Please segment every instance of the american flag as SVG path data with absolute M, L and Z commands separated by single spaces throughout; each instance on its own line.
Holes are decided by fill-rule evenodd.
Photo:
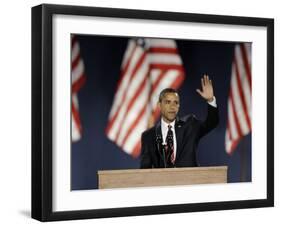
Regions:
M 72 104 L 71 108 L 72 112 L 72 142 L 78 141 L 81 137 L 82 133 L 82 128 L 79 113 L 78 96 L 77 94 L 83 85 L 85 81 L 85 79 L 84 64 L 80 54 L 80 48 L 79 43 L 75 35 L 71 35 L 71 65 L 72 87 Z
M 251 131 L 251 91 L 252 87 L 251 80 L 251 43 L 244 43 L 242 44 L 236 44 L 234 52 L 234 58 L 232 64 L 232 68 L 231 81 L 228 102 L 228 117 L 225 142 L 226 150 L 227 154 L 232 154 L 240 140 Z
M 182 84 L 185 78 L 184 68 L 178 52 L 177 46 L 175 40 L 161 39 L 130 39 L 124 55 L 121 67 L 121 75 L 117 87 L 109 117 L 106 132 L 108 138 L 114 142 L 123 150 L 134 157 L 139 156 L 141 147 L 141 133 L 154 125 L 155 120 L 159 117 L 160 112 L 157 108 L 158 97 L 161 90 L 168 87 L 176 89 Z

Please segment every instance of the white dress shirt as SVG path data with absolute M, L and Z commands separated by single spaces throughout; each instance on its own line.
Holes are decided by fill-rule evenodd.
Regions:
M 172 126 L 171 129 L 173 133 L 173 139 L 174 153 L 175 158 L 176 156 L 177 144 L 176 140 L 175 125 L 175 119 L 174 121 L 170 123 L 166 123 L 163 119 L 162 117 L 161 119 L 161 127 L 163 142 L 163 143 L 161 144 L 166 145 L 166 139 L 168 131 L 168 125 L 171 125 Z
M 213 100 L 209 102 L 206 102 L 209 104 L 214 107 L 217 107 L 216 100 L 215 96 L 213 96 Z

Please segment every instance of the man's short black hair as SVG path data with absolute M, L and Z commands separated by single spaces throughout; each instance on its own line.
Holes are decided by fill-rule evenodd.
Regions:
M 174 93 L 178 94 L 177 90 L 176 90 L 172 88 L 166 88 L 162 90 L 159 95 L 159 102 L 161 102 L 164 97 L 167 93 Z

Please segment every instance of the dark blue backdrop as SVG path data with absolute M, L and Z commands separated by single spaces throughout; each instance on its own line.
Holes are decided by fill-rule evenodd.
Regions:
M 121 169 L 138 168 L 140 159 L 134 159 L 121 150 L 105 136 L 105 130 L 115 91 L 117 82 L 120 74 L 120 67 L 127 44 L 128 39 L 120 37 L 92 36 L 77 36 L 81 50 L 81 55 L 84 61 L 87 80 L 85 84 L 78 94 L 79 100 L 79 108 L 83 132 L 82 139 L 72 144 L 71 167 L 71 182 L 73 190 L 86 189 L 93 189 L 97 188 L 97 170 Z M 230 83 L 231 67 L 234 47 L 234 43 L 226 42 L 210 42 L 188 41 L 177 40 L 178 49 L 183 61 L 186 72 L 186 79 L 179 90 L 181 102 L 180 116 L 190 113 L 194 113 L 199 119 L 204 119 L 206 112 L 206 104 L 196 92 L 195 89 L 200 88 L 200 77 L 207 72 L 213 81 L 216 96 L 220 114 L 220 123 L 218 127 L 202 139 L 198 148 L 198 161 L 201 166 L 226 165 L 229 167 L 228 176 L 228 182 L 251 181 L 251 135 L 246 136 L 237 148 L 232 156 L 227 155 L 224 148 L 227 110 L 227 101 Z

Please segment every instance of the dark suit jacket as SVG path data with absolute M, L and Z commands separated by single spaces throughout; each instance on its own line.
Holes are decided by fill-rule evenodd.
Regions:
M 196 151 L 198 143 L 201 137 L 207 134 L 211 130 L 215 128 L 218 124 L 219 120 L 218 108 L 213 107 L 208 104 L 208 113 L 205 121 L 203 122 L 199 120 L 193 115 L 188 115 L 182 118 L 181 119 L 177 118 L 175 124 L 175 129 L 177 145 L 176 158 L 174 166 L 166 166 L 169 167 L 192 167 L 197 166 Z M 142 146 L 141 155 L 141 168 L 164 168 L 163 152 L 159 146 L 157 140 L 160 136 L 162 140 L 161 124 L 159 121 L 155 126 L 149 129 L 142 133 L 141 142 Z

